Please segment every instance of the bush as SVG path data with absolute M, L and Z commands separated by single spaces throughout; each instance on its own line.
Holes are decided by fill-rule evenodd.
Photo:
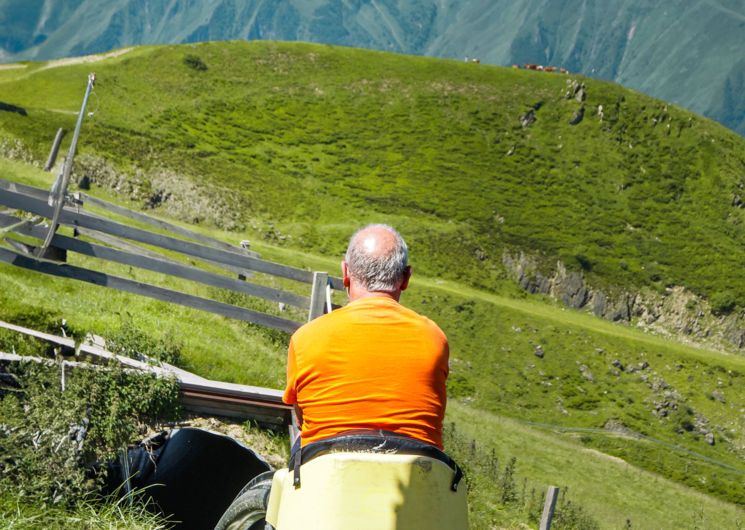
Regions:
M 731 292 L 722 292 L 713 295 L 710 301 L 712 313 L 718 316 L 722 316 L 731 313 L 734 309 L 736 304 L 736 300 L 734 296 Z
M 187 54 L 189 55 L 184 56 L 183 60 L 184 64 L 193 69 L 199 71 L 206 71 L 207 67 L 201 58 L 197 56 L 192 54 Z
M 74 505 L 89 494 L 96 493 L 105 476 L 97 464 L 111 457 L 124 445 L 135 440 L 139 434 L 141 421 L 172 417 L 176 411 L 177 386 L 173 381 L 119 368 L 103 369 L 88 369 L 34 362 L 27 362 L 13 367 L 6 375 L 18 385 L 5 391 L 0 402 L 0 494 L 15 494 L 27 501 L 55 505 Z
M 177 365 L 181 362 L 181 347 L 169 331 L 164 338 L 155 339 L 126 320 L 121 326 L 118 331 L 110 333 L 105 337 L 107 349 L 114 353 L 140 360 L 152 360 L 165 362 L 170 364 Z

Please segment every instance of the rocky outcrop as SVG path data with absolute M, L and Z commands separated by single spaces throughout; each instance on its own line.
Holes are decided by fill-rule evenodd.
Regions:
M 190 178 L 169 169 L 156 169 L 145 171 L 138 169 L 127 172 L 101 157 L 83 153 L 75 159 L 73 167 L 73 177 L 79 188 L 85 189 L 94 184 L 142 205 L 146 209 L 155 209 L 165 214 L 186 222 L 197 224 L 210 224 L 226 230 L 240 230 L 245 227 L 239 213 L 247 211 L 247 207 L 241 203 L 241 198 L 227 190 L 195 178 Z
M 604 319 L 632 323 L 646 330 L 669 335 L 676 335 L 681 339 L 727 350 L 745 348 L 745 314 L 733 314 L 723 317 L 714 316 L 707 301 L 682 287 L 667 288 L 663 294 L 647 288 L 633 294 L 621 289 L 597 289 L 588 283 L 582 272 L 570 271 L 560 262 L 550 271 L 535 258 L 522 253 L 517 256 L 504 252 L 503 263 L 522 289 L 534 294 L 545 294 L 562 301 L 565 305 L 574 309 L 585 309 Z
M 580 83 L 576 80 L 568 80 L 567 82 L 568 86 L 564 96 L 565 99 L 575 99 L 580 102 L 583 102 L 586 98 L 586 86 L 584 82 Z
M 523 128 L 531 125 L 536 121 L 534 109 L 531 109 L 520 117 L 520 122 Z
M 574 126 L 578 124 L 583 120 L 585 108 L 584 103 L 578 110 L 574 112 L 573 117 L 569 122 L 569 124 Z

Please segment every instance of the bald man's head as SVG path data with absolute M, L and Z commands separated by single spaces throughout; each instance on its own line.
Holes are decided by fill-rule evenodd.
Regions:
M 389 226 L 380 224 L 373 224 L 362 228 L 351 237 L 345 258 L 350 276 L 368 291 L 373 292 L 392 292 L 399 288 L 407 272 L 407 246 L 396 230 Z

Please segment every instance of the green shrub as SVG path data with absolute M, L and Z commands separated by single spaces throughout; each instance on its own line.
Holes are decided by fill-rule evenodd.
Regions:
M 156 339 L 140 329 L 130 322 L 125 320 L 119 329 L 106 335 L 106 347 L 112 352 L 138 360 L 149 359 L 165 362 L 170 364 L 177 365 L 181 362 L 181 346 L 170 331 L 164 337 Z
M 173 381 L 119 368 L 91 369 L 33 362 L 26 362 L 13 367 L 10 373 L 18 386 L 5 391 L 0 402 L 0 493 L 13 492 L 22 498 L 41 503 L 71 505 L 97 491 L 105 472 L 96 470 L 96 464 L 113 456 L 122 446 L 135 440 L 143 422 L 173 416 L 176 411 L 177 386 Z
M 203 71 L 207 70 L 207 67 L 203 60 L 198 56 L 191 54 L 186 54 L 183 59 L 184 64 L 193 69 L 199 71 Z
M 713 294 L 710 300 L 711 308 L 712 312 L 716 315 L 721 316 L 731 313 L 735 309 L 736 303 L 736 299 L 732 292 L 728 291 Z

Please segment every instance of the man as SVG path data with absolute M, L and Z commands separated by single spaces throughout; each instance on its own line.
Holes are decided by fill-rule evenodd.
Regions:
M 289 404 L 294 404 L 301 430 L 301 446 L 353 430 L 366 429 L 390 431 L 428 443 L 442 450 L 442 425 L 446 402 L 449 348 L 445 335 L 434 322 L 398 304 L 402 291 L 407 288 L 411 273 L 407 260 L 407 247 L 400 235 L 390 226 L 376 224 L 364 227 L 351 238 L 345 258 L 341 265 L 344 284 L 348 290 L 349 304 L 302 326 L 292 337 L 288 351 L 287 384 L 283 400 Z

